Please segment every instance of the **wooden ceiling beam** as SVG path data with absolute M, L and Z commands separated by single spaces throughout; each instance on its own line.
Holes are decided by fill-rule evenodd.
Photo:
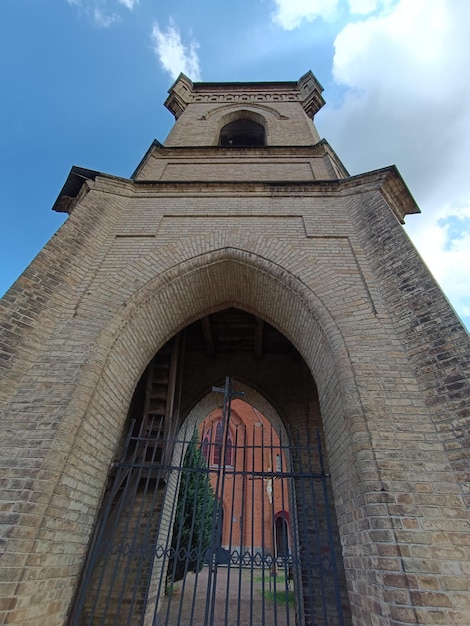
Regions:
M 262 357 L 263 349 L 264 321 L 257 317 L 254 319 L 256 320 L 254 342 L 254 356 L 258 359 Z
M 215 350 L 214 341 L 211 324 L 209 316 L 204 316 L 201 320 L 201 325 L 205 346 L 206 352 L 209 357 L 215 357 Z

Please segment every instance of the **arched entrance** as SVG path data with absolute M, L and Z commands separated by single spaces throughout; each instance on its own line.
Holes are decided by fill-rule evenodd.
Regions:
M 275 517 L 275 527 L 276 549 L 276 557 L 280 557 L 282 559 L 288 558 L 290 553 L 289 546 L 289 529 L 288 522 L 289 516 L 287 511 L 278 512 Z
M 157 624 L 241 624 L 241 610 L 254 611 L 260 598 L 264 622 L 344 624 L 349 621 L 337 530 L 327 469 L 321 457 L 322 424 L 316 387 L 301 356 L 284 336 L 257 316 L 235 308 L 227 308 L 198 320 L 172 338 L 151 360 L 135 390 L 128 417 L 128 436 L 123 439 L 108 493 L 105 497 L 73 610 L 72 624 Z M 248 440 L 232 427 L 227 393 L 212 391 L 213 385 L 223 387 L 223 372 L 233 372 L 237 390 L 245 390 L 244 399 L 275 427 L 265 438 Z M 244 488 L 250 505 L 238 514 L 233 509 L 218 516 L 214 504 L 224 495 L 224 484 L 241 476 L 245 484 L 260 484 L 261 490 Z M 290 556 L 276 563 L 276 511 L 291 509 L 295 531 Z M 188 597 L 191 576 L 197 577 L 202 567 L 206 575 L 203 615 L 197 613 L 195 600 L 188 618 L 182 598 Z M 243 594 L 236 592 L 236 607 L 231 606 L 230 588 L 248 572 L 248 602 L 242 602 Z M 199 510 L 193 503 L 186 508 L 190 496 L 209 492 L 202 476 L 211 477 L 215 478 L 212 498 L 204 496 Z M 234 528 L 242 517 L 249 517 L 253 529 L 252 536 L 235 539 Z M 208 553 L 204 532 L 212 538 L 222 538 L 224 555 Z M 176 598 L 173 573 L 182 565 L 183 577 Z M 219 406 L 223 410 L 211 425 L 203 422 Z M 266 529 L 257 535 L 253 528 L 260 519 Z M 184 509 L 191 512 L 183 535 Z M 255 452 L 263 460 L 259 468 L 254 461 Z M 186 476 L 197 477 L 194 485 L 185 482 Z M 245 461 L 239 468 L 235 461 L 237 456 Z M 198 451 L 187 458 L 189 448 Z M 280 485 L 280 501 L 275 498 Z M 216 612 L 222 607 L 223 618 Z

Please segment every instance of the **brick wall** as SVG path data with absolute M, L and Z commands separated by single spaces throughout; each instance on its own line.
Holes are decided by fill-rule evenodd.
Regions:
M 165 142 L 165 146 L 169 147 L 190 146 L 217 146 L 219 142 L 219 137 L 222 127 L 233 119 L 231 112 L 238 113 L 242 109 L 245 118 L 254 113 L 258 121 L 264 124 L 266 132 L 267 143 L 271 146 L 288 146 L 292 145 L 301 146 L 312 145 L 318 142 L 319 136 L 303 109 L 300 103 L 292 102 L 266 101 L 255 105 L 249 102 L 245 104 L 235 103 L 192 103 L 182 114 L 170 132 Z

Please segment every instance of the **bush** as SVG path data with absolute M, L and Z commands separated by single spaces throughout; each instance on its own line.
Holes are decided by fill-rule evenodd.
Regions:
M 196 572 L 202 570 L 204 555 L 211 542 L 215 528 L 214 516 L 216 511 L 216 502 L 206 463 L 197 441 L 198 436 L 194 435 L 188 446 L 184 457 L 171 544 L 172 552 L 168 565 L 167 578 L 167 584 L 170 585 L 177 581 L 182 580 L 188 571 Z

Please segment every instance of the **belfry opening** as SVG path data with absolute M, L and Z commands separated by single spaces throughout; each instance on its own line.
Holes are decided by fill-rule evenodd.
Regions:
M 265 146 L 265 132 L 262 125 L 249 119 L 238 119 L 227 124 L 222 128 L 220 136 L 220 146 L 246 147 L 251 146 Z

